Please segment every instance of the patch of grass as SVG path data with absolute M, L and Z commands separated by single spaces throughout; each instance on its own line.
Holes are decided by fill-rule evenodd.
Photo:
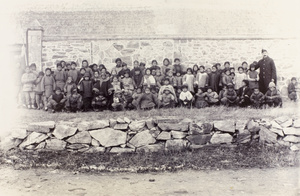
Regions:
M 234 148 L 230 148 L 223 146 L 193 150 L 189 149 L 181 151 L 167 151 L 155 153 L 133 153 L 119 154 L 97 153 L 93 154 L 81 153 L 73 153 L 65 151 L 55 152 L 29 152 L 19 151 L 9 152 L 5 154 L 5 159 L 10 161 L 17 169 L 42 168 L 49 168 L 69 170 L 71 171 L 94 172 L 151 172 L 174 171 L 190 169 L 197 170 L 233 169 L 252 168 L 288 167 L 293 166 L 299 166 L 299 154 L 291 151 L 285 147 L 270 147 L 256 144 L 251 146 L 243 145 Z

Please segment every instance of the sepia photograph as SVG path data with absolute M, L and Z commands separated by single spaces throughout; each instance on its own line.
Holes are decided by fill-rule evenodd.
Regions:
M 179 196 L 184 195 L 207 196 L 250 196 L 254 195 L 291 196 L 300 196 L 300 66 L 300 1 L 289 0 L 124 0 L 11 0 L 2 2 L 0 23 L 2 27 L 0 34 L 1 45 L 0 100 L 0 196 Z

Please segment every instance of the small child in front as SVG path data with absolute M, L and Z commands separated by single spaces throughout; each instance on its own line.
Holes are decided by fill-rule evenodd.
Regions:
M 61 90 L 60 87 L 56 87 L 55 92 L 54 94 L 49 97 L 48 105 L 48 109 L 50 109 L 52 113 L 58 112 L 62 111 L 65 106 L 66 99 Z
M 180 106 L 183 107 L 191 108 L 193 97 L 193 96 L 189 90 L 188 92 L 188 87 L 187 85 L 183 85 L 182 88 L 182 92 L 180 94 L 179 98 Z

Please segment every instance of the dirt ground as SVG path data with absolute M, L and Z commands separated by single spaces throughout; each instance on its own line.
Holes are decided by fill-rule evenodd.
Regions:
M 2 165 L 0 168 L 0 195 L 6 196 L 15 195 L 21 196 L 22 195 L 38 196 L 45 195 L 77 195 L 81 196 L 94 195 L 119 195 L 159 195 L 163 196 L 174 195 L 220 195 L 224 196 L 231 195 L 279 195 L 290 196 L 300 195 L 300 172 L 299 168 L 246 169 L 242 170 L 202 171 L 185 171 L 173 173 L 149 173 L 145 174 L 123 173 L 104 173 L 100 174 L 80 173 L 58 170 L 42 169 L 20 170 L 15 170 L 11 167 Z

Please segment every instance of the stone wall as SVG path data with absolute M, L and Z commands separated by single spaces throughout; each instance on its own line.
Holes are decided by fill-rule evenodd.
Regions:
M 179 150 L 187 148 L 195 149 L 210 146 L 228 145 L 232 147 L 258 141 L 267 145 L 284 146 L 290 147 L 291 150 L 299 150 L 300 146 L 300 121 L 286 116 L 282 116 L 275 119 L 268 120 L 264 119 L 251 119 L 247 121 L 222 120 L 210 122 L 197 122 L 191 119 L 178 119 L 178 117 L 160 117 L 144 119 L 132 120 L 127 117 L 107 120 L 83 121 L 76 119 L 66 122 L 56 122 L 52 121 L 31 123 L 26 127 L 22 128 L 20 127 L 11 131 L 11 135 L 1 142 L 3 148 L 7 150 L 14 148 L 18 148 L 27 151 L 58 151 L 65 150 L 74 152 L 97 153 L 95 152 L 112 153 L 130 153 L 142 151 L 151 152 L 167 150 Z

